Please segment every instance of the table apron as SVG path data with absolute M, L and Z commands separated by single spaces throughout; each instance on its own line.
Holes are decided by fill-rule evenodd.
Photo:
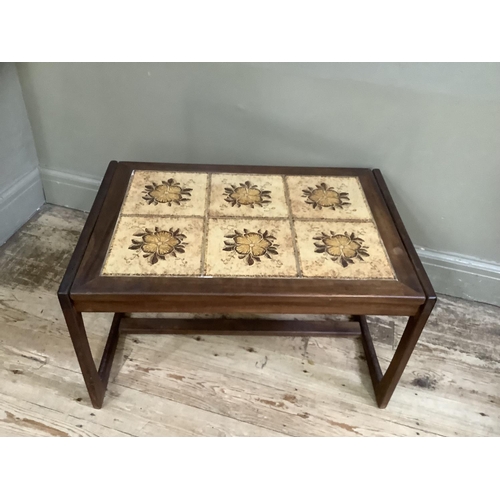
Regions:
M 196 296 L 192 295 L 186 296 L 137 296 L 83 296 L 71 294 L 71 298 L 77 311 L 84 312 L 114 312 L 127 313 L 131 312 L 162 313 L 189 313 L 238 314 L 242 313 L 263 314 L 328 314 L 351 315 L 379 315 L 410 316 L 416 314 L 422 304 L 422 299 L 417 297 L 333 297 L 259 296 Z

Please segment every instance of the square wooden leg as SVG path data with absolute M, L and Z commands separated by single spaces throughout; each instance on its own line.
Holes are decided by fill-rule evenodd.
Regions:
M 364 316 L 359 317 L 361 328 L 363 345 L 369 368 L 370 373 L 378 406 L 381 408 L 386 408 L 391 398 L 405 368 L 433 308 L 436 301 L 435 296 L 427 300 L 415 316 L 410 317 L 404 331 L 395 353 L 385 374 L 383 374 L 378 361 L 366 320 Z
M 113 321 L 106 345 L 103 354 L 99 369 L 97 370 L 91 351 L 83 320 L 82 314 L 75 309 L 69 296 L 64 294 L 58 294 L 59 299 L 75 351 L 82 373 L 93 407 L 98 409 L 102 407 L 111 367 L 118 340 L 119 326 L 122 315 L 118 313 L 114 315 Z

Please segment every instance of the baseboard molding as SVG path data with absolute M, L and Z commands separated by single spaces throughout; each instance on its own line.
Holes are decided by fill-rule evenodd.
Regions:
M 42 187 L 42 183 L 39 170 L 36 168 L 23 176 L 5 189 L 0 194 L 0 245 L 4 244 L 24 223 L 28 221 L 31 217 L 44 203 L 44 195 Z
M 416 248 L 418 253 L 436 291 L 445 294 L 500 306 L 500 264 L 476 259 L 452 253 L 443 252 L 422 248 Z
M 434 286 L 435 290 L 439 293 L 492 304 L 500 306 L 500 264 L 493 263 L 451 253 L 436 251 L 424 248 L 417 248 L 417 251 Z M 41 169 L 43 184 L 47 202 L 85 211 L 89 211 L 97 193 L 101 180 L 94 178 L 65 173 L 48 169 Z
M 53 204 L 89 212 L 99 188 L 102 179 L 72 174 L 45 168 L 41 168 L 41 175 L 46 201 Z

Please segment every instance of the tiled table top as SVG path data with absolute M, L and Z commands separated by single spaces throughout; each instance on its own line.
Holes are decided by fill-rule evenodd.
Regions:
M 396 280 L 394 273 L 359 181 L 357 177 L 343 177 L 216 173 L 171 172 L 137 169 L 132 176 L 101 272 L 102 276 L 163 276 L 321 278 L 356 280 L 376 279 Z

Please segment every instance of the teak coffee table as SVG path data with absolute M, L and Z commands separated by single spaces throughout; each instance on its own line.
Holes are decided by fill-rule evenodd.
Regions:
M 119 333 L 186 333 L 302 336 L 360 335 L 379 408 L 387 406 L 436 300 L 434 291 L 407 233 L 379 169 L 205 165 L 111 162 L 108 168 L 58 292 L 60 302 L 93 407 L 102 407 Z M 409 316 L 409 321 L 389 367 L 383 376 L 364 315 Z M 225 318 L 205 319 L 185 319 L 128 317 L 126 313 L 187 313 L 335 314 L 351 316 L 352 321 L 242 320 Z M 82 318 L 82 312 L 115 312 L 99 369 L 94 363 Z

